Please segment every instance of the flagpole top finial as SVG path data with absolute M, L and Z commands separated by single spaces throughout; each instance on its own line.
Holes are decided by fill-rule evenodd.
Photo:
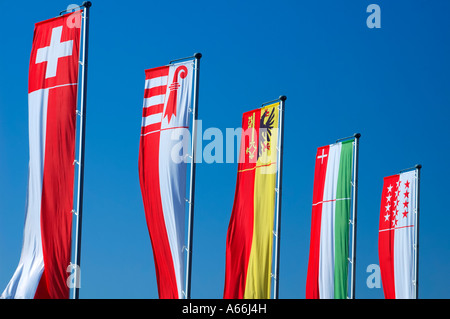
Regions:
M 83 6 L 87 8 L 91 7 L 92 6 L 92 2 L 90 1 L 85 1 L 82 3 L 82 7 Z
M 421 164 L 417 164 L 416 163 L 415 168 L 420 169 L 422 168 L 422 165 Z
M 284 101 L 288 98 L 284 95 L 280 95 L 279 98 L 281 101 Z
M 359 133 L 355 133 L 353 136 L 356 138 L 360 138 L 361 136 L 361 134 Z
M 200 59 L 202 56 L 202 54 L 200 53 L 195 53 L 194 56 L 196 59 Z

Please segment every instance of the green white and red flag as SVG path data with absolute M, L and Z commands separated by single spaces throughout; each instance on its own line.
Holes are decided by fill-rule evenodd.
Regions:
M 310 247 L 308 268 L 306 284 L 306 299 L 336 299 L 347 298 L 348 284 L 349 229 L 349 223 L 352 195 L 352 176 L 354 149 L 353 139 L 318 148 L 316 156 L 312 211 Z

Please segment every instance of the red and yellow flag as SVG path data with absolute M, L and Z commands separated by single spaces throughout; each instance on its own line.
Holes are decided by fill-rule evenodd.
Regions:
M 243 114 L 242 131 L 235 197 L 227 235 L 226 252 L 226 263 L 224 297 L 233 299 L 250 298 L 270 298 L 273 233 L 277 163 L 278 117 L 279 102 Z

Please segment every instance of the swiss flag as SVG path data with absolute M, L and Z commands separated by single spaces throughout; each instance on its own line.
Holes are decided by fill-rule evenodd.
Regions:
M 80 37 L 80 29 L 71 22 L 74 15 L 81 15 L 81 10 L 71 14 L 36 23 L 35 28 L 29 68 L 29 93 L 41 89 L 50 88 L 63 85 L 76 84 L 78 77 L 78 68 Z
M 81 10 L 63 16 L 36 23 L 34 33 L 29 69 L 28 105 L 29 109 L 29 142 L 30 154 L 27 204 L 22 251 L 18 266 L 11 280 L 2 294 L 1 298 L 69 298 L 69 289 L 66 282 L 68 276 L 67 269 L 70 263 L 74 173 L 76 117 L 76 108 L 79 64 L 80 28 L 73 24 L 74 16 L 81 15 Z

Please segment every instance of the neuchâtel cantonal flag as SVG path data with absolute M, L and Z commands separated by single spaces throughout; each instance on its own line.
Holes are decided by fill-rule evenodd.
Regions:
M 330 145 L 319 147 L 316 155 L 313 194 L 311 231 L 309 259 L 306 284 L 306 299 L 340 299 L 347 298 L 348 268 L 349 224 L 351 201 L 351 187 L 353 152 L 353 140 L 348 140 Z
M 378 245 L 380 269 L 384 293 L 386 299 L 409 299 L 414 298 L 414 286 L 413 284 L 415 271 L 414 258 L 414 244 L 416 222 L 415 215 L 417 212 L 417 180 L 416 171 L 408 171 L 403 173 L 385 177 L 382 192 L 379 225 L 379 238 Z
M 278 114 L 279 102 L 243 114 L 240 150 L 237 179 L 234 203 L 228 229 L 226 247 L 226 261 L 224 298 L 232 299 L 251 298 L 270 298 L 271 284 L 272 249 L 277 161 L 278 121 Z
M 173 299 L 182 298 L 182 286 L 184 282 L 184 264 L 183 251 L 185 237 L 186 169 L 187 164 L 183 159 L 176 157 L 174 150 L 179 142 L 178 138 L 188 127 L 188 110 L 191 106 L 193 74 L 193 60 L 145 70 L 145 86 L 139 157 L 139 170 L 141 191 L 143 199 L 145 214 L 153 250 L 159 297 L 163 299 Z
M 29 68 L 28 96 L 29 116 L 29 171 L 23 243 L 21 255 L 18 266 L 9 283 L 1 296 L 3 298 L 69 298 L 69 289 L 66 284 L 67 274 L 66 270 L 70 263 L 74 174 L 76 111 L 79 59 L 80 28 L 75 27 L 70 20 L 80 11 L 37 23 L 36 22 Z

